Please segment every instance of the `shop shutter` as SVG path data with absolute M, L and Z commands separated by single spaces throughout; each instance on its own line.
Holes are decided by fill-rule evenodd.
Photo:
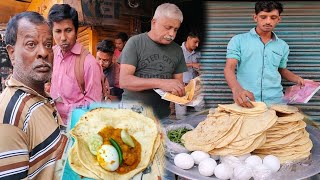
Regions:
M 91 48 L 89 48 L 90 40 L 89 33 L 90 27 L 82 26 L 84 27 L 80 27 L 78 28 L 77 41 L 78 42 L 88 50 Z

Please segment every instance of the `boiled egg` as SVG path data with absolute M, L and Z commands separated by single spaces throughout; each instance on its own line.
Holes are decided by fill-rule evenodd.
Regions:
M 268 155 L 264 157 L 263 160 L 263 164 L 273 171 L 273 172 L 277 172 L 280 168 L 280 161 L 276 156 L 272 155 Z
M 245 164 L 252 168 L 254 167 L 262 164 L 262 160 L 259 156 L 255 155 L 253 155 L 249 156 L 245 161 Z
M 204 176 L 212 176 L 214 174 L 214 170 L 217 165 L 216 161 L 214 159 L 210 158 L 207 158 L 203 160 L 199 163 L 198 169 L 200 174 Z
M 111 145 L 106 144 L 101 146 L 97 153 L 97 159 L 99 163 L 99 165 L 103 168 L 108 171 L 115 171 L 119 166 L 119 156 L 115 148 Z
M 190 154 L 184 153 L 179 153 L 181 154 L 177 154 L 174 158 L 174 164 L 178 167 L 182 169 L 189 169 L 193 167 L 194 165 L 194 160 Z
M 233 172 L 233 168 L 230 167 L 226 164 L 223 163 L 219 164 L 215 167 L 214 172 L 215 176 L 220 179 L 226 180 L 232 178 Z
M 252 168 L 253 170 L 253 178 L 256 179 L 270 179 L 272 178 L 267 178 L 272 174 L 272 170 L 267 167 L 267 166 L 263 164 L 259 164 L 261 165 L 258 165 Z
M 233 179 L 240 180 L 249 180 L 253 175 L 252 169 L 248 166 L 247 165 L 244 165 L 240 166 L 236 166 L 238 167 L 234 168 L 233 175 Z
M 192 158 L 194 159 L 194 163 L 197 164 L 198 164 L 203 160 L 207 158 L 210 158 L 210 155 L 208 153 L 201 151 L 195 151 L 191 153 Z
M 222 156 L 220 160 L 222 164 L 223 163 L 224 163 L 228 165 L 229 167 L 234 168 L 238 166 L 241 166 L 242 164 L 242 163 L 237 157 L 230 155 L 226 155 L 228 156 Z

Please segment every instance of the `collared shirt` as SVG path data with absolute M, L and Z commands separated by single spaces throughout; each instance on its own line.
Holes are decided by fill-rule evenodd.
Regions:
M 185 46 L 185 42 L 183 42 L 181 48 L 182 48 L 186 64 L 187 63 L 198 63 L 199 58 L 201 57 L 200 52 L 196 51 L 189 52 L 186 48 Z M 185 83 L 189 83 L 189 81 L 197 76 L 197 71 L 192 67 L 188 67 L 188 71 L 183 73 L 183 82 Z
M 102 68 L 91 54 L 89 53 L 86 57 L 84 64 L 84 74 L 85 88 L 86 94 L 84 95 L 81 91 L 75 76 L 74 69 L 75 64 L 76 56 L 80 54 L 81 50 L 81 45 L 78 43 L 76 43 L 71 50 L 63 56 L 61 50 L 60 46 L 54 47 L 59 49 L 55 51 L 54 58 L 53 71 L 52 76 L 50 93 L 53 99 L 57 99 L 57 103 L 56 103 L 58 111 L 59 112 L 64 123 L 67 124 L 68 115 L 74 108 L 88 105 L 92 102 L 101 101 L 102 99 L 102 87 L 101 82 Z
M 49 96 L 45 97 L 37 93 L 37 92 L 11 77 L 6 83 L 7 87 L 0 96 L 0 170 L 0 179 L 55 179 L 54 175 L 56 162 L 62 152 L 62 136 L 60 132 L 60 126 L 62 122 L 54 106 L 54 102 Z
M 247 33 L 237 35 L 232 38 L 228 44 L 226 58 L 232 58 L 238 60 L 237 75 L 237 79 L 241 86 L 245 89 L 251 91 L 254 95 L 256 101 L 260 101 L 264 102 L 268 104 L 277 103 L 281 102 L 283 95 L 283 88 L 281 84 L 281 76 L 277 68 L 286 68 L 288 59 L 289 49 L 288 44 L 284 41 L 278 38 L 274 32 L 272 32 L 272 39 L 268 43 L 264 44 L 259 36 L 256 32 L 254 27 Z

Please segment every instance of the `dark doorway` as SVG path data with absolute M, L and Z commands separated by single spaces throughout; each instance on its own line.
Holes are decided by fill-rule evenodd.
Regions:
M 180 45 L 184 42 L 186 38 L 188 33 L 191 31 L 195 31 L 201 34 L 203 34 L 204 30 L 203 25 L 203 14 L 204 14 L 202 6 L 202 1 L 198 0 L 176 0 L 166 1 L 160 0 L 152 2 L 154 6 L 153 8 L 151 17 L 141 17 L 141 32 L 146 32 L 150 30 L 151 22 L 152 17 L 157 6 L 163 3 L 167 2 L 176 4 L 181 10 L 184 18 L 180 28 L 174 41 Z M 202 38 L 201 41 L 202 43 Z

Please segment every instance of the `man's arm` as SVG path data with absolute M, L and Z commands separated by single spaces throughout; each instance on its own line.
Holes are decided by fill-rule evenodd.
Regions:
M 174 75 L 174 79 L 169 79 L 147 78 L 142 78 L 134 76 L 134 75 L 136 68 L 135 66 L 127 64 L 121 64 L 120 67 L 120 73 L 119 80 L 120 88 L 125 89 L 127 89 L 133 91 L 141 91 L 150 89 L 159 88 L 165 91 L 174 93 L 180 96 L 181 96 L 185 95 L 184 88 L 184 86 L 182 82 L 182 74 L 180 74 Z
M 196 63 L 194 62 L 192 63 L 186 63 L 187 67 L 192 67 L 196 69 L 199 69 L 200 67 L 200 63 Z
M 174 73 L 173 78 L 179 80 L 182 84 L 183 82 L 183 73 L 178 73 L 180 74 L 175 74 Z
M 238 60 L 230 58 L 228 58 L 226 62 L 225 68 L 224 71 L 225 78 L 231 90 L 232 90 L 233 96 L 234 101 L 239 105 L 244 107 L 248 107 L 250 108 L 254 106 L 248 101 L 247 96 L 251 101 L 255 101 L 253 93 L 242 88 L 236 78 L 235 71 L 236 68 L 238 63 Z
M 304 79 L 297 75 L 292 72 L 286 68 L 279 68 L 278 70 L 282 77 L 283 78 L 289 81 L 296 83 L 301 86 L 304 86 Z

